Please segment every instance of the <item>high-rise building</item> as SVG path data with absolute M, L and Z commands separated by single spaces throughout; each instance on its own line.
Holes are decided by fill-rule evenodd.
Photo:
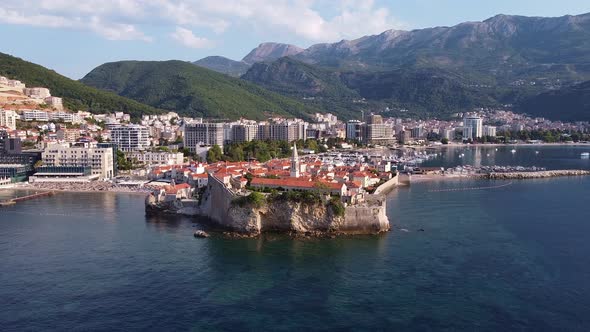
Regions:
M 349 140 L 360 140 L 362 141 L 364 137 L 364 123 L 358 120 L 351 120 L 347 122 L 346 127 L 346 139 Z
M 473 139 L 482 137 L 483 133 L 483 120 L 480 118 L 476 116 L 466 116 L 464 119 L 464 127 L 470 127 L 472 128 L 471 132 L 471 136 L 466 137 L 464 133 L 463 137 L 465 139 Z
M 150 146 L 149 131 L 147 127 L 139 125 L 126 125 L 124 126 L 120 125 L 112 128 L 111 131 L 111 141 L 117 145 L 119 149 L 125 152 L 146 150 Z
M 383 124 L 383 119 L 381 115 L 370 114 L 367 119 L 367 125 L 382 124 Z
M 190 124 L 186 124 L 184 128 L 184 146 L 194 153 L 196 152 L 198 146 L 210 146 L 217 145 L 223 148 L 224 142 L 224 123 L 192 123 Z
M 373 124 L 367 124 L 365 130 L 365 140 L 370 143 L 375 144 L 385 144 L 392 143 L 394 139 L 394 134 L 392 125 L 381 123 L 375 123 Z
M 463 140 L 467 140 L 472 139 L 475 137 L 473 133 L 473 127 L 469 126 L 466 126 L 462 127 L 462 134 Z
M 424 128 L 420 126 L 416 127 L 411 129 L 411 137 L 414 138 L 424 138 Z
M 306 139 L 306 134 L 307 124 L 303 122 L 283 122 L 279 123 L 271 123 L 262 126 L 266 127 L 261 130 L 263 134 L 262 139 L 266 139 L 291 142 L 295 140 Z
M 258 140 L 261 139 L 260 130 L 260 126 L 257 124 L 240 124 L 232 126 L 232 141 L 238 143 L 246 142 L 254 140 Z

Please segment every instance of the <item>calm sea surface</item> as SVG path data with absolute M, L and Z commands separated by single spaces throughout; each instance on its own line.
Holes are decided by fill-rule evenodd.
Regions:
M 501 185 L 509 182 L 462 180 L 420 183 L 394 191 L 389 197 L 388 214 L 395 229 L 384 236 L 312 240 L 298 240 L 272 234 L 259 239 L 231 240 L 216 236 L 209 239 L 193 239 L 195 225 L 190 218 L 145 218 L 142 196 L 122 194 L 65 194 L 24 202 L 0 210 L 0 331 L 48 330 L 205 330 L 290 330 L 541 331 L 590 331 L 590 177 L 522 181 L 497 189 L 443 192 L 438 189 Z M 467 164 L 496 164 L 590 169 L 590 161 L 580 159 L 580 152 L 590 151 L 590 147 L 519 147 L 514 155 L 510 148 L 448 149 L 428 166 Z M 11 197 L 18 193 L 3 191 L 0 198 Z

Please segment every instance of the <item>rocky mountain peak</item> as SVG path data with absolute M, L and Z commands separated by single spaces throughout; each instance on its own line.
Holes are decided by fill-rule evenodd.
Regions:
M 257 48 L 252 50 L 249 54 L 244 57 L 242 61 L 251 64 L 258 62 L 271 61 L 287 56 L 292 56 L 300 53 L 305 50 L 294 45 L 278 43 L 270 42 L 260 44 Z

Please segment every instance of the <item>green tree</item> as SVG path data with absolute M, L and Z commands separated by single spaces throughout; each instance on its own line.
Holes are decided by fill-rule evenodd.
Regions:
M 221 149 L 219 145 L 215 144 L 212 148 L 208 150 L 207 155 L 207 162 L 212 163 L 218 162 L 218 161 L 222 160 L 222 156 L 223 154 Z

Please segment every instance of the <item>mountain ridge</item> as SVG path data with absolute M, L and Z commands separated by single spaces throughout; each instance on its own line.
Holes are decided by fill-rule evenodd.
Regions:
M 193 64 L 228 75 L 234 77 L 239 77 L 247 72 L 251 65 L 241 61 L 236 61 L 225 57 L 219 56 L 209 56 L 193 62 Z
M 243 117 L 254 119 L 263 119 L 271 115 L 293 116 L 305 118 L 318 110 L 281 95 L 269 91 L 249 82 L 222 74 L 183 61 L 171 60 L 169 61 L 122 61 L 106 63 L 94 69 L 81 80 L 84 84 L 112 92 L 161 109 L 175 111 L 183 115 L 196 117 L 225 118 L 236 119 Z

